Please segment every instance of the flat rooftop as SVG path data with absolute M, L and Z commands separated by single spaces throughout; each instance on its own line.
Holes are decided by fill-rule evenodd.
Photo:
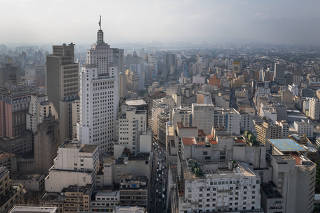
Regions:
M 85 144 L 79 151 L 79 152 L 92 153 L 97 149 L 97 145 L 91 145 Z
M 134 106 L 146 105 L 146 102 L 142 99 L 139 99 L 135 100 L 128 100 L 124 103 L 127 105 Z
M 41 207 L 25 206 L 16 206 L 12 209 L 11 209 L 9 213 L 56 213 L 57 211 L 57 207 Z
M 282 152 L 298 152 L 305 151 L 305 149 L 293 140 L 291 139 L 269 139 L 269 142 L 275 147 Z

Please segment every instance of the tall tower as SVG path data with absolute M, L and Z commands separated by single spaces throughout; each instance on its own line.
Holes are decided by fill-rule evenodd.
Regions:
M 80 122 L 78 125 L 78 136 L 81 142 L 87 144 L 94 144 L 99 146 L 100 153 L 113 151 L 113 141 L 116 140 L 116 122 L 119 106 L 119 69 L 123 69 L 118 62 L 123 60 L 120 58 L 114 56 L 119 56 L 119 49 L 110 48 L 108 44 L 103 41 L 103 32 L 101 28 L 101 17 L 99 23 L 99 29 L 97 33 L 97 41 L 87 53 L 87 58 L 86 65 L 82 67 L 80 75 Z
M 47 87 L 48 101 L 52 102 L 58 114 L 60 120 L 59 124 L 60 128 L 61 140 L 68 139 L 72 139 L 72 102 L 79 98 L 79 64 L 74 62 L 74 44 L 72 43 L 68 45 L 65 44 L 53 46 L 53 53 L 47 56 L 46 66 L 47 68 Z

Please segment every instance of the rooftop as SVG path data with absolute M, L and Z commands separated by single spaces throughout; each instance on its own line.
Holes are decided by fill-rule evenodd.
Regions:
M 275 147 L 282 152 L 298 152 L 305 151 L 305 149 L 293 140 L 291 139 L 269 139 L 269 142 Z
M 223 177 L 226 178 L 238 176 L 249 177 L 255 177 L 256 175 L 246 164 L 242 163 L 234 162 L 229 162 L 232 163 L 232 168 L 205 169 L 207 168 L 205 168 L 203 163 L 200 162 L 193 159 L 189 159 L 188 161 L 184 161 L 182 166 L 184 167 L 184 177 L 187 181 L 187 179 L 191 180 L 201 178 L 219 178 Z
M 146 105 L 146 102 L 142 99 L 138 99 L 136 100 L 128 100 L 124 103 L 126 103 L 126 105 L 135 106 Z
M 57 211 L 57 207 L 42 207 L 26 206 L 16 206 L 8 213 L 55 213 Z
M 97 145 L 89 145 L 87 144 L 83 146 L 79 151 L 79 152 L 92 153 L 97 149 Z
M 88 153 L 92 153 L 97 149 L 97 145 L 82 144 L 78 141 L 68 141 L 63 144 L 59 146 L 61 147 L 59 148 L 64 148 L 79 149 L 79 152 Z

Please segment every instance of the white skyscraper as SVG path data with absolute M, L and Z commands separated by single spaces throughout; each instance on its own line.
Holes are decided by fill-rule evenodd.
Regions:
M 87 144 L 94 144 L 99 145 L 99 149 L 100 153 L 113 151 L 113 142 L 115 139 L 115 121 L 117 118 L 119 103 L 119 69 L 122 70 L 122 62 L 123 50 L 112 48 L 103 40 L 103 32 L 101 29 L 101 18 L 99 24 L 100 28 L 97 34 L 97 41 L 88 52 L 87 57 L 87 65 L 83 66 L 81 70 L 80 77 L 80 122 L 78 125 L 78 136 L 82 143 Z
M 81 108 L 79 131 L 79 138 L 82 143 L 87 144 L 94 144 L 99 145 L 100 152 L 112 152 L 114 136 L 115 121 L 114 117 L 116 113 L 115 108 L 115 79 L 104 75 L 99 75 L 97 67 L 94 65 L 87 65 L 82 68 L 80 75 L 80 110 Z M 114 67 L 109 69 L 115 69 Z

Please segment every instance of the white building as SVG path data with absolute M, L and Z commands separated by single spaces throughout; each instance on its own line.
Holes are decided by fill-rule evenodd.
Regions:
M 37 126 L 41 123 L 43 122 L 44 118 L 49 117 L 47 116 L 51 115 L 57 119 L 58 119 L 58 115 L 52 103 L 48 102 L 48 97 L 44 95 L 32 95 L 30 100 L 28 112 L 26 115 L 26 129 L 31 130 L 34 134 L 37 130 Z
M 310 98 L 309 105 L 309 117 L 314 120 L 319 120 L 320 116 L 320 100 L 316 98 L 312 98 L 311 100 Z
M 135 153 L 140 150 L 138 150 L 138 143 L 139 137 L 142 133 L 146 133 L 147 129 L 147 111 L 143 109 L 144 110 L 139 110 L 138 108 L 129 105 L 123 111 L 119 118 L 119 137 L 118 144 L 127 148 L 133 153 Z
M 113 142 L 115 138 L 116 130 L 115 119 L 116 121 L 119 105 L 119 71 L 122 71 L 123 55 L 123 50 L 112 48 L 103 40 L 103 32 L 101 29 L 101 19 L 99 23 L 100 27 L 97 34 L 97 43 L 92 46 L 87 55 L 87 65 L 82 68 L 80 75 L 80 107 L 81 109 L 80 122 L 78 126 L 78 137 L 82 143 L 89 144 L 98 144 L 100 152 L 112 152 L 113 146 Z
M 123 206 L 118 206 L 116 207 L 115 207 L 113 212 L 116 213 L 145 213 L 146 211 L 144 207 L 140 207 L 136 206 L 135 207 Z
M 294 121 L 294 128 L 296 132 L 297 132 L 299 136 L 303 136 L 304 135 L 308 137 L 313 137 L 313 124 L 309 121 L 311 120 L 302 120 L 300 121 Z
M 263 118 L 264 117 L 268 118 L 266 119 L 270 119 L 274 122 L 278 121 L 277 120 L 277 113 L 276 109 L 272 106 L 263 104 L 262 102 L 260 105 L 259 116 Z
M 99 76 L 97 67 L 94 65 L 87 65 L 82 68 L 80 75 L 80 107 L 81 111 L 80 118 L 80 122 L 78 125 L 78 139 L 84 144 L 94 144 L 99 146 L 100 152 L 112 152 L 115 130 L 115 117 L 116 113 L 115 100 L 117 95 L 115 91 L 115 79 L 112 77 L 100 75 Z M 115 73 L 115 68 L 110 67 Z
M 245 165 L 235 164 L 228 169 L 209 169 L 203 170 L 205 166 L 197 164 L 192 165 L 194 161 L 190 160 L 186 166 L 184 174 L 184 194 L 179 197 L 179 213 L 190 213 L 195 211 L 200 212 L 243 212 L 255 210 L 258 212 L 261 208 L 260 203 L 260 177 L 257 175 Z M 193 174 L 192 167 L 200 166 L 199 169 L 204 173 L 201 175 Z
M 71 141 L 73 142 L 66 143 L 60 146 L 58 149 L 57 157 L 54 160 L 54 165 L 50 168 L 48 176 L 45 179 L 45 190 L 48 192 L 61 192 L 63 188 L 68 187 L 72 185 L 85 186 L 89 184 L 95 185 L 96 174 L 98 170 L 99 162 L 99 158 L 98 149 L 96 145 L 79 144 L 79 141 Z

